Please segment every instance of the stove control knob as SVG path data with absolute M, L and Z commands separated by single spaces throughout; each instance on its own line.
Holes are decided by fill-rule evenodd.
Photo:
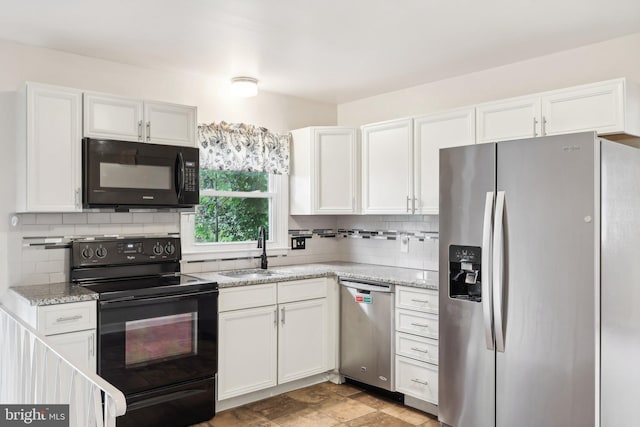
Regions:
M 98 258 L 105 258 L 108 252 L 106 248 L 102 247 L 100 247 L 96 249 L 95 253 Z
M 87 259 L 88 259 L 92 258 L 93 254 L 93 250 L 91 247 L 87 246 L 81 252 L 82 258 Z
M 170 242 L 166 244 L 164 248 L 165 253 L 169 255 L 173 255 L 175 251 L 175 245 L 172 243 Z
M 161 255 L 163 252 L 163 248 L 161 244 L 159 243 L 157 243 L 153 246 L 152 251 L 154 255 Z

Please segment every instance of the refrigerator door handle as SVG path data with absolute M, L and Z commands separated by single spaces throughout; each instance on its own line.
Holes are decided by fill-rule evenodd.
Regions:
M 491 263 L 492 257 L 491 243 L 492 231 L 492 222 L 494 199 L 494 192 L 487 192 L 485 202 L 483 229 L 481 269 L 482 273 L 481 289 L 482 295 L 482 306 L 486 346 L 489 351 L 494 349 L 492 291 L 492 267 Z
M 504 217 L 505 195 L 505 191 L 498 191 L 496 198 L 493 243 L 493 257 L 492 261 L 493 265 L 493 300 L 496 350 L 500 352 L 504 352 L 505 346 L 504 342 L 503 307 L 503 284 L 504 262 Z

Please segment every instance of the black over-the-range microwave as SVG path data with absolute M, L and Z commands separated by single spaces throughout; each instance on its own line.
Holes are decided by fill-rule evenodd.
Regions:
M 198 148 L 146 143 L 84 138 L 82 146 L 83 202 L 84 208 L 102 208 L 113 207 L 117 209 L 138 208 L 176 208 L 191 207 L 199 203 L 199 152 Z

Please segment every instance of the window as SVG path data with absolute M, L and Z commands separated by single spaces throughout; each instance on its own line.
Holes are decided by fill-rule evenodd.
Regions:
M 196 208 L 194 213 L 183 213 L 181 223 L 183 251 L 187 259 L 207 258 L 198 254 L 227 254 L 231 257 L 256 256 L 260 251 L 256 246 L 258 227 L 262 225 L 267 229 L 268 254 L 286 254 L 287 202 L 286 176 L 274 175 L 262 172 L 217 171 L 205 169 L 200 169 L 200 203 Z

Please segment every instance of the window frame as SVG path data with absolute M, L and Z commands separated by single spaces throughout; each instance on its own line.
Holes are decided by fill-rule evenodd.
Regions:
M 200 196 L 244 197 L 271 198 L 269 221 L 269 238 L 267 242 L 267 255 L 286 255 L 289 249 L 287 240 L 288 230 L 288 175 L 268 174 L 269 182 L 268 192 L 261 192 L 255 191 L 251 192 L 207 190 L 200 190 Z M 257 229 L 256 231 L 256 241 L 199 243 L 195 241 L 195 218 L 198 206 L 191 212 L 182 212 L 180 216 L 180 226 L 182 246 L 182 260 L 189 261 L 228 258 L 245 258 L 259 256 L 263 250 L 257 248 Z

